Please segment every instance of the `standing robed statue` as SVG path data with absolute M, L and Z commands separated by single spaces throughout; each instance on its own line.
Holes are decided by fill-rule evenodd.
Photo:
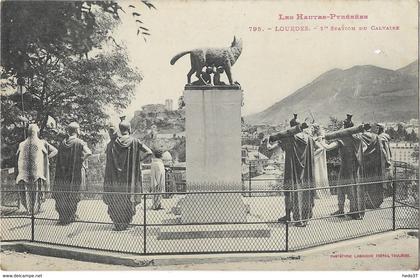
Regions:
M 57 149 L 46 141 L 41 139 L 38 137 L 39 129 L 35 123 L 28 126 L 28 138 L 19 144 L 17 154 L 18 160 L 17 166 L 18 175 L 17 173 L 16 183 L 20 191 L 20 201 L 21 203 L 29 214 L 35 214 L 39 212 L 41 208 L 41 204 L 45 201 L 45 191 L 49 190 L 50 183 L 49 170 L 49 160 L 57 154 Z
M 77 217 L 76 214 L 78 204 L 80 200 L 80 191 L 84 189 L 83 184 L 85 174 L 84 162 L 92 153 L 88 147 L 86 142 L 79 138 L 78 137 L 80 133 L 80 127 L 78 123 L 73 122 L 68 125 L 67 129 L 68 137 L 61 142 L 58 151 L 55 175 L 55 180 L 52 197 L 55 199 L 55 206 L 59 216 L 59 224 L 66 225 L 75 221 Z
M 128 121 L 122 120 L 119 125 L 120 136 L 110 135 L 111 140 L 108 144 L 106 151 L 106 164 L 104 182 L 104 192 L 112 192 L 112 194 L 105 194 L 102 199 L 108 207 L 108 213 L 115 226 L 115 230 L 120 231 L 128 228 L 136 212 L 136 206 L 141 200 L 141 196 L 132 193 L 142 193 L 142 183 L 141 162 L 152 155 L 152 151 L 138 139 L 131 136 L 131 126 Z

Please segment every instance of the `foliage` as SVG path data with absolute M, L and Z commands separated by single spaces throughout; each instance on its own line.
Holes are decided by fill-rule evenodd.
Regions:
M 1 3 L 2 23 L 1 29 L 2 35 L 1 47 L 2 87 L 17 89 L 17 81 L 25 81 L 26 93 L 2 94 L 1 105 L 2 167 L 13 167 L 13 158 L 18 144 L 24 137 L 24 121 L 37 123 L 41 130 L 41 136 L 56 145 L 63 138 L 65 126 L 72 121 L 79 121 L 84 132 L 81 137 L 92 146 L 101 140 L 100 134 L 106 127 L 107 109 L 112 108 L 118 112 L 127 107 L 133 97 L 135 85 L 142 80 L 140 74 L 130 66 L 125 48 L 117 44 L 112 37 L 112 31 L 119 22 L 119 14 L 122 10 L 121 6 L 115 2 L 91 1 L 7 1 Z M 139 26 L 139 35 L 149 35 L 139 19 L 139 12 L 131 12 Z M 46 128 L 52 118 L 56 125 L 52 128 Z M 140 1 L 150 8 L 155 6 L 145 1 Z M 137 8 L 130 5 L 130 9 Z
M 330 122 L 329 122 L 327 127 L 326 128 L 327 131 L 330 132 L 336 131 L 342 129 L 343 125 L 343 122 L 337 119 L 336 117 L 330 116 Z
M 243 139 L 241 139 L 241 145 L 252 145 L 257 146 L 261 144 L 261 140 L 257 138 L 253 139 L 247 138 Z
M 100 48 L 102 43 L 106 39 L 114 41 L 111 34 L 113 29 L 120 18 L 119 13 L 124 12 L 122 8 L 117 2 L 106 1 L 4 1 L 1 4 L 1 31 L 2 37 L 1 48 L 2 66 L 5 73 L 12 76 L 32 77 L 38 70 L 39 60 L 43 60 L 46 64 L 53 57 L 60 59 L 72 55 L 85 55 L 94 48 Z M 132 10 L 132 15 L 138 25 L 137 35 L 150 36 L 148 30 L 140 19 L 140 13 Z M 108 14 L 113 20 L 101 25 L 99 14 Z M 151 8 L 155 8 L 152 4 L 144 0 L 140 2 Z M 129 9 L 137 9 L 133 5 Z
M 330 151 L 329 150 L 326 154 L 327 161 L 331 166 L 328 168 L 331 169 L 336 166 L 332 166 L 340 164 L 340 160 L 338 148 Z M 333 132 L 339 130 L 343 128 L 343 121 L 337 120 L 339 119 L 333 116 L 330 116 L 330 120 L 326 128 L 326 132 Z M 331 174 L 331 171 L 329 171 L 329 174 Z
M 175 149 L 177 156 L 179 162 L 185 162 L 186 160 L 186 141 L 184 138 L 179 145 Z
M 130 121 L 134 136 L 138 138 L 148 146 L 152 148 L 157 148 L 165 151 L 169 151 L 174 159 L 178 159 L 179 162 L 185 162 L 185 149 L 186 145 L 185 138 L 173 136 L 172 138 L 152 138 L 151 130 L 153 125 L 155 126 L 157 133 L 170 134 L 176 135 L 176 134 L 185 130 L 185 111 L 181 109 L 170 111 L 166 110 L 159 112 L 150 112 L 142 110 L 136 111 L 131 121 Z
M 414 142 L 418 142 L 418 137 L 414 129 L 409 133 L 407 131 L 402 124 L 398 124 L 397 126 L 397 130 L 396 131 L 393 127 L 389 127 L 386 131 L 387 134 L 391 137 L 393 141 L 398 141 L 396 142 L 403 141 Z
M 116 111 L 120 111 L 128 105 L 134 93 L 134 86 L 141 80 L 141 76 L 128 66 L 128 59 L 123 51 L 113 51 L 106 54 L 101 54 L 89 59 L 65 59 L 59 68 L 47 70 L 44 75 L 36 76 L 27 88 L 24 104 L 25 114 L 20 108 L 20 99 L 16 94 L 2 97 L 2 136 L 8 144 L 14 145 L 22 139 L 22 125 L 17 115 L 25 116 L 29 121 L 37 123 L 41 129 L 41 135 L 56 145 L 65 135 L 65 126 L 73 121 L 79 122 L 84 132 L 81 137 L 93 146 L 101 140 L 100 132 L 106 128 L 108 118 L 106 108 L 112 106 Z M 56 120 L 55 128 L 47 128 L 48 119 L 52 118 Z

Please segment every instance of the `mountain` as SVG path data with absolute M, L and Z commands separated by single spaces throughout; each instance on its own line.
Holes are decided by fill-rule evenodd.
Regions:
M 398 69 L 398 73 L 399 72 L 403 74 L 411 75 L 417 77 L 418 75 L 418 61 L 415 61 L 402 68 Z
M 391 70 L 370 65 L 356 66 L 345 70 L 339 69 L 333 69 L 323 74 L 305 86 L 261 112 L 245 117 L 245 121 L 250 124 L 270 124 L 275 125 L 289 121 L 293 113 L 298 113 L 298 119 L 302 121 L 312 113 L 318 123 L 328 123 L 330 115 L 344 120 L 346 113 L 353 113 L 353 122 L 372 121 L 404 121 L 418 117 L 418 60 L 406 66 L 397 70 Z

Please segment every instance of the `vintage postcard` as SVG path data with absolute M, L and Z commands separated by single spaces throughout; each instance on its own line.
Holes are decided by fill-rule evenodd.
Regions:
M 110 270 L 273 270 L 280 271 L 315 270 L 383 270 L 418 271 L 419 181 L 419 148 L 418 1 L 341 0 L 223 1 L 186 0 L 166 1 L 133 0 L 115 1 L 6 1 L 1 1 L 1 268 L 11 276 L 24 270 L 42 277 L 41 271 Z

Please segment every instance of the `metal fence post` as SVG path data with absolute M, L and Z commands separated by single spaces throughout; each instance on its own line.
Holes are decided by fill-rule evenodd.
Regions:
M 394 178 L 393 182 L 392 191 L 393 189 L 392 202 L 392 223 L 393 221 L 392 228 L 394 232 L 396 228 L 395 225 L 395 209 L 396 211 L 395 205 L 396 189 L 397 183 Z
M 251 185 L 251 167 L 252 169 L 251 164 L 251 162 L 249 162 L 249 187 L 248 185 L 249 189 L 249 197 L 251 197 L 251 188 L 252 190 Z
M 30 207 L 31 213 L 31 242 L 35 241 L 34 240 L 34 229 L 35 219 L 34 215 L 35 205 L 35 193 L 32 189 L 32 191 L 30 191 L 30 197 L 31 203 Z
M 289 248 L 289 222 L 290 221 L 286 220 L 286 234 L 285 239 L 286 237 L 285 247 L 285 251 L 288 252 Z
M 146 222 L 147 218 L 146 217 L 146 194 L 144 194 L 143 197 L 143 230 L 143 253 L 146 254 L 146 243 L 147 227 Z

